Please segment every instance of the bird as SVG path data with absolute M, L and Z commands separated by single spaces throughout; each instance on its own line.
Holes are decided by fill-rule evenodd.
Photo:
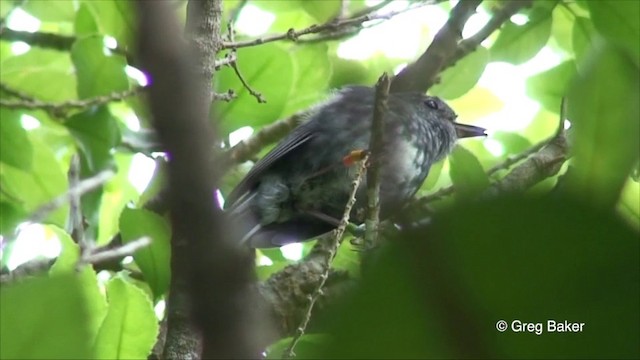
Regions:
M 347 86 L 335 92 L 333 96 L 308 110 L 303 121 L 262 158 L 256 163 L 225 199 L 225 211 L 242 244 L 255 248 L 270 248 L 313 239 L 336 228 L 343 214 L 358 166 L 347 166 L 342 162 L 351 152 L 368 150 L 375 99 L 375 88 L 366 86 Z M 459 138 L 486 136 L 484 128 L 456 123 L 457 114 L 440 98 L 417 92 L 390 93 L 387 100 L 387 111 L 383 118 L 383 141 L 379 158 L 370 160 L 379 162 L 381 180 L 380 193 L 380 218 L 385 219 L 404 207 L 418 190 L 426 178 L 431 166 L 449 154 Z M 353 223 L 362 224 L 366 197 L 366 179 L 363 178 L 356 193 L 356 203 L 351 214 Z

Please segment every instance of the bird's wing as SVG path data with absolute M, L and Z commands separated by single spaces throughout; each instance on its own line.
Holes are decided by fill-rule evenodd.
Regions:
M 309 122 L 305 122 L 296 128 L 292 133 L 269 152 L 266 156 L 259 160 L 236 187 L 231 191 L 226 200 L 227 208 L 233 206 L 244 194 L 252 189 L 257 183 L 259 179 L 265 171 L 275 163 L 295 149 L 308 142 L 313 136 L 312 127 Z

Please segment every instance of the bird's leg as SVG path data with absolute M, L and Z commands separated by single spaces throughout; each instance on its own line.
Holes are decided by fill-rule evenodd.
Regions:
M 297 209 L 301 212 L 307 215 L 320 220 L 329 224 L 333 226 L 338 227 L 341 220 L 335 218 L 320 212 L 312 210 L 307 210 Z M 364 237 L 364 224 L 360 225 L 355 224 L 350 222 L 346 227 L 346 231 L 355 237 Z
M 325 214 L 321 212 L 313 210 L 301 209 L 296 209 L 306 215 L 308 215 L 312 217 L 327 223 L 333 226 L 338 227 L 340 223 L 340 220 L 333 217 Z

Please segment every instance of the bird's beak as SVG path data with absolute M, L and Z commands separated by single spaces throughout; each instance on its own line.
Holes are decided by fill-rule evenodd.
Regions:
M 482 136 L 487 136 L 486 131 L 484 128 L 471 125 L 462 124 L 458 123 L 454 123 L 454 125 L 458 138 L 462 138 Z

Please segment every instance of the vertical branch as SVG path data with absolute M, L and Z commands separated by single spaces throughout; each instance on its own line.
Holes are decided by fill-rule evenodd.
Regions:
M 221 0 L 190 0 L 187 5 L 187 14 L 185 31 L 186 35 L 190 42 L 192 54 L 195 59 L 195 71 L 199 74 L 193 85 L 196 86 L 196 91 L 201 100 L 202 111 L 208 116 L 209 106 L 212 100 L 213 91 L 211 86 L 215 69 L 215 61 L 217 52 L 220 50 L 222 44 L 221 31 L 221 25 L 222 9 Z
M 384 117 L 387 111 L 387 102 L 391 80 L 385 72 L 379 79 L 375 88 L 374 110 L 371 129 L 371 135 L 369 147 L 371 161 L 367 173 L 367 217 L 365 223 L 365 242 L 366 246 L 374 246 L 377 242 L 378 235 L 380 203 L 379 199 L 380 185 L 381 180 L 380 173 L 380 159 L 382 155 L 384 124 Z
M 188 5 L 187 25 L 186 30 L 191 40 L 191 49 L 180 38 L 180 31 L 175 15 L 165 2 L 153 2 L 141 0 L 137 3 L 140 25 L 138 42 L 140 62 L 152 79 L 149 91 L 149 103 L 155 129 L 168 152 L 170 160 L 168 164 L 169 206 L 173 231 L 171 266 L 172 272 L 167 311 L 167 332 L 163 358 L 248 358 L 257 356 L 260 351 L 259 337 L 256 333 L 261 323 L 254 315 L 253 293 L 249 291 L 253 278 L 251 255 L 233 243 L 223 225 L 222 212 L 214 202 L 214 192 L 218 178 L 209 154 L 216 140 L 208 118 L 212 93 L 211 82 L 214 70 L 215 55 L 220 44 L 221 0 L 190 1 Z
M 70 209 L 69 207 L 70 214 L 69 218 L 71 230 L 71 237 L 80 247 L 83 254 L 91 249 L 92 245 L 85 240 L 84 225 L 80 199 L 82 194 L 74 193 L 69 196 Z M 70 167 L 68 173 L 69 188 L 72 189 L 77 187 L 80 180 L 80 162 L 79 155 L 75 154 L 71 159 Z

